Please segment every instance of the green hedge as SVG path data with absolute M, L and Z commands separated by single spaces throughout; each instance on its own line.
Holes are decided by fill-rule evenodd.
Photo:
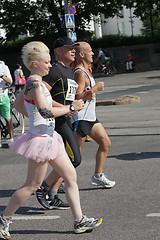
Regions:
M 52 51 L 53 49 L 53 45 L 54 39 L 58 38 L 58 36 L 54 35 L 55 36 L 50 36 L 46 35 L 48 36 L 39 36 L 29 37 L 22 39 L 18 39 L 18 40 L 5 43 L 2 43 L 0 46 L 0 54 L 3 53 L 14 53 L 21 52 L 22 47 L 26 44 L 31 41 L 41 41 L 45 43 Z
M 153 43 L 160 42 L 160 37 L 154 38 L 154 41 L 151 37 L 139 36 L 129 37 L 125 36 L 109 35 L 107 36 L 102 37 L 104 38 L 95 39 L 89 42 L 91 44 L 92 48 L 97 49 L 99 47 L 105 48 L 110 47 L 115 47 L 126 46 L 137 45 Z
M 89 34 L 86 40 L 85 38 L 82 39 L 78 39 L 81 41 L 88 41 L 92 47 L 93 49 L 97 49 L 99 47 L 105 48 L 109 47 L 113 47 L 126 46 L 143 44 L 154 43 L 160 42 L 160 37 L 154 38 L 154 40 L 150 37 L 141 36 L 129 37 L 124 36 L 112 35 L 105 36 L 102 38 L 97 39 L 89 40 Z M 21 51 L 22 47 L 23 46 L 28 42 L 35 40 L 42 41 L 52 50 L 53 50 L 53 44 L 54 40 L 59 36 L 54 35 L 50 36 L 46 35 L 48 36 L 39 36 L 27 38 L 19 40 L 17 40 L 13 42 L 2 43 L 0 46 L 0 54 L 3 53 L 16 53 Z

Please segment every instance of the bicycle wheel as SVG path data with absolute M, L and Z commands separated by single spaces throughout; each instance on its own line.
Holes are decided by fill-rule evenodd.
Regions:
M 19 134 L 24 133 L 25 127 L 24 120 L 24 116 L 20 113 L 14 108 L 11 108 L 11 115 L 13 127 L 14 135 L 15 136 Z
M 115 75 L 117 71 L 116 72 L 116 68 L 114 66 L 110 66 L 110 75 L 113 76 Z
M 8 134 L 8 132 L 5 119 L 1 118 L 0 119 L 0 128 L 1 134 L 1 138 L 6 138 Z

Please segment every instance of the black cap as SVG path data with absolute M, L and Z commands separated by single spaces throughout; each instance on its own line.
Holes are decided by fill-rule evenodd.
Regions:
M 59 38 L 55 40 L 54 45 L 54 49 L 57 48 L 64 46 L 72 46 L 81 45 L 78 43 L 73 41 L 68 37 L 62 37 L 64 38 Z

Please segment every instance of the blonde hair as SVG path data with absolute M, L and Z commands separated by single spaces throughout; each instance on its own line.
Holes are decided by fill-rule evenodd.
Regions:
M 31 42 L 30 42 L 23 46 L 22 51 L 22 59 L 25 66 L 26 66 L 30 71 L 32 66 L 32 62 L 36 61 L 40 61 L 42 59 L 42 55 L 45 54 L 49 53 L 49 49 L 43 42 L 37 41 L 33 41 Z

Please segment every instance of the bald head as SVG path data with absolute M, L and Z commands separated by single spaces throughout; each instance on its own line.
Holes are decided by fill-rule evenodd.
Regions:
M 76 53 L 76 57 L 79 63 L 86 62 L 88 64 L 89 64 L 94 61 L 93 60 L 92 58 L 94 54 L 92 51 L 92 49 L 90 45 L 86 42 L 79 42 L 80 45 L 79 45 L 75 47 Z
M 75 47 L 76 53 L 77 54 L 79 55 L 80 52 L 84 53 L 86 51 L 87 47 L 91 47 L 90 46 L 87 42 L 79 42 L 78 41 L 79 45 Z

